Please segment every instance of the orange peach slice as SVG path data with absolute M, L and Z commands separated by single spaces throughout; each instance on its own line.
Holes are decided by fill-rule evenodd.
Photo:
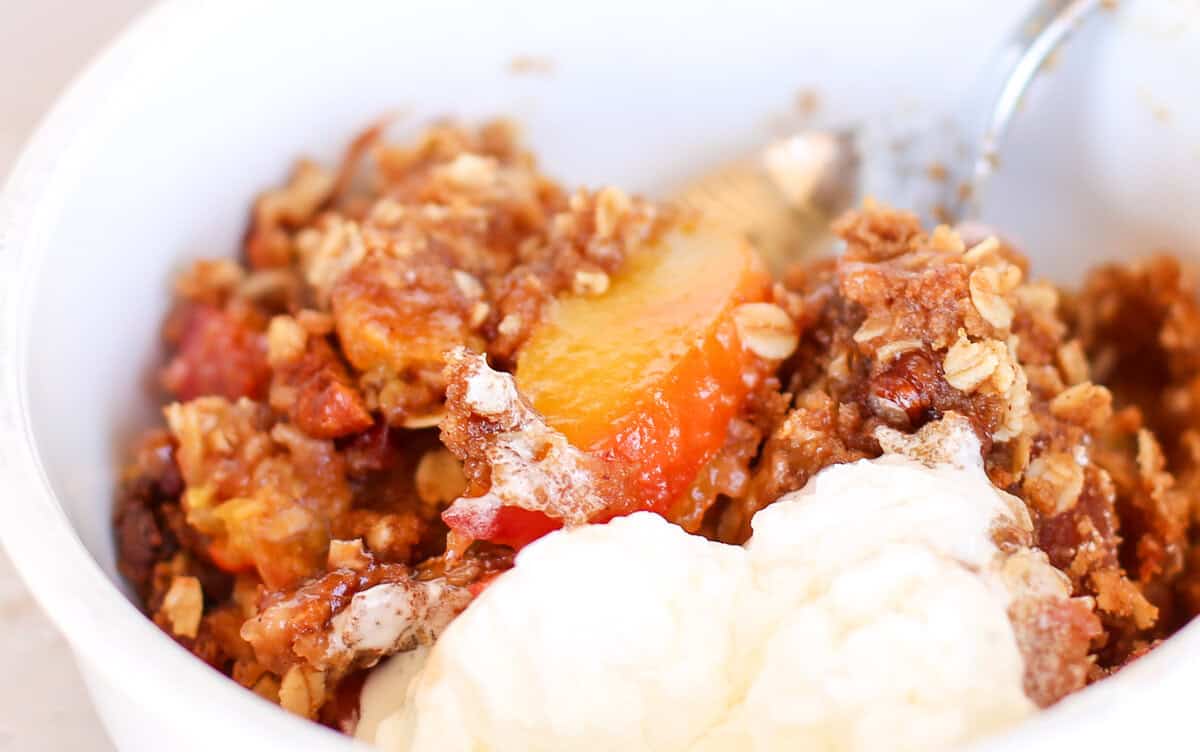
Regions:
M 552 427 L 564 433 L 574 445 L 630 470 L 632 481 L 627 508 L 613 508 L 610 517 L 646 508 L 661 513 L 692 483 L 700 469 L 723 444 L 729 422 L 736 415 L 763 363 L 739 343 L 734 312 L 740 304 L 765 299 L 770 283 L 763 264 L 749 244 L 701 223 L 670 230 L 650 246 L 631 256 L 603 295 L 562 298 L 548 313 L 519 354 L 516 372 L 518 386 Z

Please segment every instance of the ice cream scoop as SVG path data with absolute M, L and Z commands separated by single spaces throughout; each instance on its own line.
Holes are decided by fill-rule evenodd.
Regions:
M 966 420 L 952 414 L 912 437 L 881 429 L 884 457 L 826 468 L 803 489 L 781 498 L 754 517 L 754 535 L 743 548 L 696 537 L 648 512 L 553 533 L 523 549 L 513 569 L 500 577 L 451 625 L 428 653 L 401 655 L 375 671 L 364 688 L 359 736 L 390 752 L 469 749 L 584 750 L 922 750 L 947 748 L 1004 729 L 1037 709 L 1028 692 L 1026 652 L 1057 649 L 1057 644 L 1030 642 L 1010 607 L 1029 600 L 1092 607 L 1070 596 L 1070 584 L 1030 543 L 1031 522 L 1022 501 L 993 487 L 983 470 L 978 440 Z

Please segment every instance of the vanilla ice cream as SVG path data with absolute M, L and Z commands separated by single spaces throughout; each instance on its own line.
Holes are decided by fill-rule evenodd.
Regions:
M 1030 521 L 1022 502 L 994 488 L 983 471 L 978 442 L 966 421 L 951 415 L 914 438 L 883 430 L 884 457 L 827 468 L 800 491 L 783 497 L 754 517 L 752 539 L 742 548 L 695 537 L 649 513 L 553 533 L 523 549 L 513 569 L 500 577 L 448 628 L 430 651 L 396 657 L 373 673 L 364 688 L 359 736 L 391 752 L 435 750 L 924 750 L 944 748 L 1005 728 L 1036 710 L 1023 691 L 1024 661 L 1007 610 L 1018 597 L 1068 598 L 1070 585 L 1037 551 L 1021 545 L 997 547 L 996 538 L 1029 542 Z

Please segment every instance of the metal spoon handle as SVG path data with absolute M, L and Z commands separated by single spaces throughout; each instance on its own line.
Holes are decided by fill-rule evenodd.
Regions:
M 998 149 L 1008 128 L 1019 109 L 1024 94 L 1050 55 L 1098 9 L 1112 0 L 1048 0 L 1038 3 L 1009 36 L 964 100 L 959 112 L 968 153 L 961 166 L 957 180 L 947 181 L 949 192 L 942 204 L 956 221 L 977 218 L 985 185 L 998 166 Z

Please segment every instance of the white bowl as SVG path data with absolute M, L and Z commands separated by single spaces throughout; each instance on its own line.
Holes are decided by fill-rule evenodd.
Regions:
M 280 180 L 301 152 L 332 159 L 354 130 L 390 110 L 412 129 L 435 115 L 516 115 L 550 172 L 574 183 L 616 183 L 655 194 L 799 121 L 793 101 L 800 88 L 820 92 L 819 125 L 859 124 L 881 149 L 948 110 L 1028 2 L 751 2 L 736 11 L 715 2 L 668 4 L 621 0 L 582 12 L 565 2 L 411 4 L 379 1 L 334 6 L 326 3 L 179 3 L 160 6 L 140 20 L 86 70 L 41 126 L 10 179 L 0 212 L 3 396 L 0 406 L 0 459 L 7 500 L 0 535 L 35 596 L 68 638 L 111 736 L 123 750 L 351 749 L 351 740 L 295 719 L 203 666 L 140 615 L 115 572 L 109 517 L 115 470 L 129 436 L 154 417 L 141 385 L 152 362 L 172 271 L 195 256 L 234 253 L 255 192 Z M 1025 240 L 1038 266 L 1065 278 L 1105 255 L 1200 238 L 1195 175 L 1200 164 L 1200 110 L 1183 95 L 1200 63 L 1193 6 L 1148 0 L 1091 26 L 1031 97 L 1011 144 L 987 214 Z M 1068 700 L 994 744 L 1005 750 L 1077 746 L 1191 731 L 1183 706 L 1200 674 L 1191 657 L 1200 637 L 1193 626 L 1126 672 Z M 544 58 L 550 71 L 518 76 L 508 65 L 517 56 Z M 1162 123 L 1156 105 L 1174 108 Z

